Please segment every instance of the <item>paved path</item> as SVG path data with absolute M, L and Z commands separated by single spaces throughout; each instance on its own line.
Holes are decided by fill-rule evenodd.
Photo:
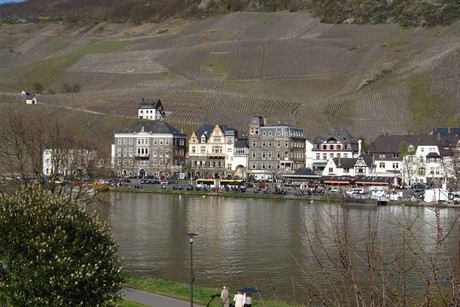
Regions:
M 123 293 L 125 294 L 124 299 L 128 300 L 143 304 L 148 306 L 157 307 L 186 307 L 190 306 L 190 302 L 183 301 L 162 296 L 150 293 L 129 288 L 123 288 Z M 195 304 L 193 306 L 202 307 L 204 306 Z

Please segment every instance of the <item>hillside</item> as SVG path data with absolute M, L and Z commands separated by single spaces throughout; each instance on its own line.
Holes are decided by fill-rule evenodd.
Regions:
M 87 116 L 105 115 L 106 120 L 95 120 L 88 134 L 95 134 L 108 152 L 113 133 L 127 117 L 135 117 L 137 108 L 142 98 L 160 98 L 169 114 L 167 121 L 188 133 L 202 123 L 230 124 L 245 134 L 251 115 L 265 115 L 270 123 L 284 122 L 303 127 L 310 139 L 329 129 L 347 129 L 352 135 L 370 140 L 383 133 L 427 133 L 434 127 L 459 126 L 459 91 L 460 23 L 429 28 L 404 28 L 395 24 L 374 25 L 326 24 L 304 12 L 283 12 L 270 13 L 238 12 L 193 21 L 177 18 L 161 23 L 134 24 L 130 23 L 45 23 L 1 24 L 0 33 L 0 108 L 23 103 L 19 91 L 43 86 L 39 100 L 55 117 L 71 109 Z M 75 126 L 78 116 L 71 116 L 68 123 Z

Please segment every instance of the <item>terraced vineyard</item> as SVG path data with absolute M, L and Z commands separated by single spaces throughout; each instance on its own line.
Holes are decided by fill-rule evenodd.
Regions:
M 101 23 L 96 25 L 32 24 L 0 27 L 0 108 L 24 105 L 23 97 L 19 95 L 20 89 L 31 89 L 37 81 L 45 87 L 38 99 L 42 109 L 35 106 L 29 109 L 51 116 L 66 117 L 68 123 L 83 133 L 94 136 L 99 144 L 109 150 L 113 134 L 135 120 L 141 98 L 161 99 L 168 115 L 167 121 L 189 134 L 203 123 L 232 125 L 245 135 L 251 115 L 265 115 L 270 123 L 285 123 L 303 127 L 307 136 L 313 138 L 328 129 L 345 129 L 356 137 L 361 136 L 371 140 L 383 133 L 426 133 L 436 126 L 458 125 L 460 116 L 459 100 L 460 24 L 427 29 L 403 28 L 396 25 L 337 25 L 323 24 L 305 13 L 250 13 L 246 12 L 213 17 L 197 21 L 171 20 L 163 24 L 130 25 Z M 62 90 L 67 85 L 79 85 L 79 91 L 70 94 Z

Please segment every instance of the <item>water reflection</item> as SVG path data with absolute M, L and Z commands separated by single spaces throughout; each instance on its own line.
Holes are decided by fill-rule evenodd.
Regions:
M 357 250 L 364 252 L 369 245 L 369 233 L 376 233 L 375 244 L 388 260 L 404 247 L 408 250 L 411 244 L 420 244 L 427 254 L 435 255 L 437 233 L 435 212 L 428 208 L 391 206 L 371 208 L 342 208 L 337 205 L 320 204 L 294 200 L 244 199 L 232 199 L 221 197 L 194 197 L 190 196 L 128 193 L 108 193 L 103 195 L 107 203 L 98 207 L 98 211 L 113 226 L 113 233 L 120 246 L 120 253 L 124 258 L 124 266 L 127 271 L 138 274 L 184 282 L 188 282 L 189 256 L 188 232 L 199 233 L 194 242 L 194 264 L 197 285 L 216 287 L 228 284 L 233 290 L 244 286 L 256 286 L 268 294 L 272 294 L 272 286 L 276 287 L 281 296 L 298 296 L 303 292 L 302 288 L 312 276 L 307 272 L 306 276 L 298 269 L 311 267 L 317 260 L 313 251 L 328 250 L 332 252 L 336 245 L 335 236 L 347 234 Z M 440 210 L 441 222 L 446 225 L 452 224 L 457 214 L 457 208 Z M 447 239 L 448 251 L 455 255 L 457 231 Z M 420 283 L 420 272 L 411 272 L 414 282 Z M 335 222 L 339 227 L 333 227 Z

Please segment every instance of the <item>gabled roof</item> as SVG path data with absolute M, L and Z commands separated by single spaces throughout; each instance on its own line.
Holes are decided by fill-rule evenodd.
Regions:
M 217 125 L 208 124 L 204 124 L 198 128 L 196 132 L 196 136 L 200 139 L 203 135 L 208 139 L 214 130 L 216 126 Z M 222 131 L 225 137 L 226 136 L 232 136 L 237 137 L 237 130 L 230 126 L 226 125 L 218 125 Z
M 344 168 L 349 169 L 354 167 L 356 163 L 357 159 L 358 158 L 334 158 L 333 161 L 337 168 Z
M 313 141 L 314 144 L 320 144 L 332 138 L 336 139 L 342 143 L 356 143 L 357 141 L 346 131 L 341 130 L 339 131 L 329 131 L 321 135 L 316 137 Z
M 35 98 L 35 94 L 31 93 L 26 93 L 26 99 L 29 100 L 34 99 Z
M 176 128 L 167 123 L 163 121 L 154 121 L 148 120 L 144 121 L 138 122 L 123 130 L 121 133 L 136 133 L 145 132 L 155 134 L 172 134 L 176 136 L 185 137 L 187 136 Z
M 354 168 L 356 165 L 357 161 L 361 158 L 363 159 L 367 167 L 373 164 L 372 156 L 367 154 L 363 154 L 359 156 L 361 157 L 355 158 L 334 158 L 333 161 L 337 168 Z
M 380 135 L 370 144 L 368 149 L 370 153 L 399 153 L 401 150 L 401 143 L 405 142 L 415 147 L 422 146 L 439 146 L 440 144 L 438 140 L 432 135 Z
M 143 109 L 163 109 L 162 104 L 160 99 L 149 100 L 144 98 L 142 98 L 142 100 L 140 104 L 140 108 Z

